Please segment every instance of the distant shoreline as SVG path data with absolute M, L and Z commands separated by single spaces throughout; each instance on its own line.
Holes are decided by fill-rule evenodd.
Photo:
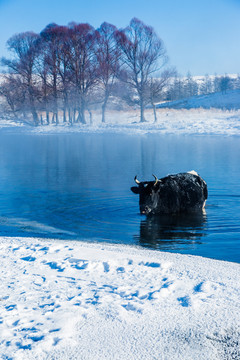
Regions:
M 106 123 L 101 123 L 101 116 L 100 112 L 94 112 L 92 123 L 83 124 L 77 123 L 71 125 L 62 123 L 58 124 L 42 125 L 36 127 L 27 125 L 23 123 L 11 120 L 0 120 L 0 131 L 3 129 L 14 132 L 18 129 L 25 133 L 38 134 L 82 133 L 118 133 L 135 134 L 143 135 L 152 133 L 166 135 L 210 135 L 233 136 L 240 136 L 240 110 L 203 109 L 171 109 L 157 109 L 158 120 L 154 123 L 154 117 L 152 109 L 146 109 L 146 122 L 140 123 L 138 110 L 120 111 L 108 111 L 106 118 Z

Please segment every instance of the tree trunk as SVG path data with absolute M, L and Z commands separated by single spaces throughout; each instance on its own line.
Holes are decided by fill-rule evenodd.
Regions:
M 93 122 L 93 118 L 91 110 L 88 108 L 87 109 L 89 114 L 90 120 L 90 124 L 94 123 Z
M 82 124 L 86 124 L 85 113 L 85 99 L 82 98 L 81 101 L 80 116 L 80 120 Z
M 80 122 L 83 124 L 86 124 L 85 111 L 85 109 L 83 108 L 81 108 Z
M 105 123 L 106 121 L 105 115 L 107 104 L 107 103 L 109 96 L 108 92 L 106 92 L 103 104 L 102 105 L 102 123 Z
M 46 110 L 46 117 L 47 125 L 51 124 L 50 123 L 49 116 L 49 111 Z
M 63 122 L 66 123 L 67 121 L 67 114 L 66 116 L 67 112 L 68 107 L 69 109 L 68 104 L 68 97 L 66 93 L 64 95 L 64 102 L 63 117 Z
M 102 123 L 105 123 L 106 121 L 105 116 L 106 106 L 106 102 L 104 102 L 102 106 Z
M 56 70 L 54 67 L 53 80 L 53 90 L 54 106 L 54 112 L 56 123 L 57 126 L 59 124 L 58 111 L 58 96 L 57 89 L 58 91 L 57 86 L 57 79 Z
M 81 115 L 81 111 L 79 108 L 78 113 L 78 115 L 75 121 L 77 123 L 81 122 L 81 117 L 80 113 Z
M 64 106 L 63 113 L 63 122 L 66 123 L 66 109 Z
M 56 125 L 58 125 L 59 124 L 58 111 L 57 109 L 55 113 Z
M 33 119 L 34 124 L 36 127 L 39 123 L 39 121 L 37 113 L 35 108 L 34 97 L 33 97 L 31 85 L 28 85 L 28 90 L 30 106 L 31 111 Z
M 76 110 L 74 107 L 73 113 L 73 117 L 72 122 L 75 123 L 76 121 Z
M 35 110 L 33 110 L 32 113 L 33 118 L 34 122 L 34 125 L 37 126 L 39 125 L 39 121 L 38 116 Z
M 72 126 L 72 121 L 71 110 L 69 106 L 68 111 L 68 116 L 69 122 Z
M 152 102 L 154 116 L 154 121 L 156 124 L 157 120 L 156 107 L 157 106 L 153 103 Z
M 145 108 L 144 103 L 142 98 L 140 98 L 140 122 L 146 122 L 144 115 L 144 112 Z
M 34 123 L 35 126 L 39 125 L 39 121 L 37 113 L 33 104 L 31 104 L 31 111 Z

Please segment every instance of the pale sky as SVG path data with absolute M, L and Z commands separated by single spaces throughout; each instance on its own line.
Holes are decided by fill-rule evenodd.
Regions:
M 88 23 L 97 28 L 105 21 L 113 24 L 119 28 L 127 26 L 132 17 L 137 17 L 145 23 L 152 26 L 165 44 L 169 58 L 169 65 L 175 66 L 178 72 L 183 76 L 189 71 L 194 75 L 240 73 L 240 0 L 135 0 L 13 0 L 0 0 L 0 57 L 8 55 L 5 44 L 13 34 L 28 31 L 40 32 L 48 24 L 54 22 L 60 25 L 66 25 L 72 21 L 79 23 Z

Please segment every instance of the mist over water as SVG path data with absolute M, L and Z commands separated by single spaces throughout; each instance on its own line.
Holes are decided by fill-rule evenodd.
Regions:
M 142 136 L 117 134 L 82 134 L 36 135 L 1 132 L 0 137 L 0 236 L 32 236 L 129 244 L 167 251 L 198 255 L 230 261 L 240 262 L 240 169 L 238 156 L 240 152 L 240 145 L 238 137 L 227 137 L 201 136 L 197 137 L 162 135 L 151 134 Z M 159 178 L 171 173 L 187 171 L 195 169 L 208 183 L 209 196 L 205 213 L 200 215 L 147 217 L 139 215 L 138 196 L 131 193 L 130 188 L 134 183 L 133 178 L 137 174 L 139 180 L 153 180 L 152 174 L 156 174 Z

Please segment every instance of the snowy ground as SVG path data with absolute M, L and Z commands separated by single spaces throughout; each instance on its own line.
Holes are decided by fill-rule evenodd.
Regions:
M 229 90 L 224 93 L 220 92 L 204 95 L 195 96 L 188 98 L 173 101 L 164 103 L 157 105 L 160 107 L 167 107 L 171 108 L 180 109 L 184 108 L 186 109 L 203 108 L 208 109 L 212 108 L 223 109 L 240 109 L 240 90 L 238 89 L 236 90 Z
M 203 135 L 207 134 L 218 135 L 240 135 L 240 110 L 232 110 L 208 109 L 193 109 L 189 110 L 183 109 L 179 110 L 169 109 L 157 109 L 157 113 L 158 119 L 157 123 L 154 122 L 153 111 L 147 108 L 146 113 L 146 122 L 139 124 L 139 110 L 132 110 L 127 112 L 121 111 L 111 111 L 107 112 L 107 122 L 104 124 L 101 123 L 101 113 L 93 113 L 93 124 L 89 124 L 89 120 L 87 117 L 88 125 L 74 124 L 73 126 L 62 124 L 57 126 L 53 124 L 49 126 L 46 125 L 37 127 L 31 127 L 23 126 L 12 121 L 9 122 L 9 127 L 20 126 L 22 131 L 26 131 L 37 134 L 76 132 L 108 132 L 117 133 L 140 134 L 153 133 L 166 134 Z M 6 127 L 8 123 L 4 120 L 0 120 L 0 128 Z
M 126 246 L 117 246 L 26 238 L 0 238 L 0 260 L 1 266 L 0 303 L 1 307 L 0 328 L 0 349 L 1 359 L 122 359 L 154 359 L 189 360 L 197 359 L 212 360 L 240 359 L 240 323 L 239 319 L 240 297 L 240 269 L 239 264 L 224 262 L 197 257 L 143 250 Z

